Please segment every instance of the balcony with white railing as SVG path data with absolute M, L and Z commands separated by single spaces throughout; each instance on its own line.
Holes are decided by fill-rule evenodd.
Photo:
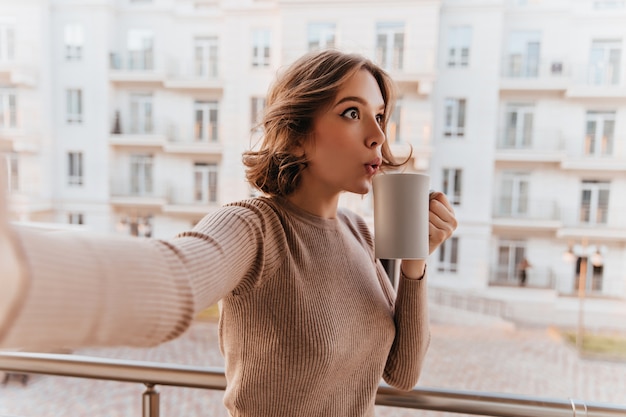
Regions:
M 158 182 L 152 181 L 145 179 L 141 183 L 133 184 L 131 179 L 127 177 L 114 176 L 111 180 L 110 189 L 110 203 L 116 206 L 133 207 L 161 207 L 167 203 L 167 186 Z
M 626 216 L 621 214 L 626 212 L 626 207 L 606 207 L 598 205 L 590 205 L 586 204 L 577 208 L 569 209 L 565 209 L 561 211 L 562 215 L 563 226 L 557 233 L 558 237 L 569 238 L 579 238 L 596 239 L 600 241 L 622 241 L 626 240 Z
M 223 93 L 224 84 L 222 79 L 218 75 L 217 62 L 213 64 L 206 62 L 201 62 L 186 60 L 171 60 L 168 64 L 167 76 L 164 85 L 166 88 L 187 90 L 200 90 L 220 95 Z
M 176 215 L 182 215 L 203 216 L 220 207 L 219 201 L 217 197 L 217 189 L 214 190 L 189 187 L 171 187 L 168 191 L 167 203 L 163 208 L 163 212 Z
M 554 200 L 537 200 L 525 198 L 499 197 L 495 202 L 493 210 L 493 217 L 492 224 L 495 230 L 516 230 L 522 232 L 533 233 L 537 231 L 555 231 L 562 226 L 562 221 L 558 203 Z
M 622 171 L 626 170 L 626 137 L 620 136 L 616 137 L 604 135 L 597 137 L 590 135 L 581 136 L 568 139 L 568 149 L 561 163 L 561 168 L 567 170 L 590 171 Z
M 533 57 L 533 56 L 518 54 L 510 54 L 503 59 L 501 71 L 500 88 L 503 91 L 564 91 L 571 81 L 571 67 L 568 61 L 562 58 Z
M 166 78 L 165 71 L 163 71 L 155 61 L 154 53 L 150 51 L 129 51 L 125 52 L 112 52 L 109 56 L 109 78 L 112 82 L 123 83 L 154 83 L 163 84 Z
M 148 119 L 139 121 L 134 119 L 128 115 L 116 112 L 112 125 L 111 133 L 109 137 L 109 144 L 118 147 L 154 147 L 163 148 L 167 142 L 167 134 L 172 130 L 171 126 L 166 126 L 162 124 L 158 124 L 153 121 Z
M 566 97 L 579 98 L 621 98 L 626 97 L 626 85 L 624 82 L 624 74 L 622 68 L 618 62 L 613 63 L 607 62 L 600 62 L 596 63 L 579 63 L 574 66 L 572 82 L 565 93 Z
M 210 155 L 221 158 L 223 151 L 223 145 L 218 137 L 219 133 L 219 126 L 214 127 L 212 124 L 202 127 L 206 132 L 198 131 L 199 127 L 190 126 L 170 125 L 168 129 L 167 140 L 163 149 L 167 152 L 175 154 L 193 154 Z
M 26 65 L 13 61 L 0 61 L 0 82 L 4 85 L 31 88 L 36 87 L 38 83 L 38 72 L 36 67 Z
M 557 162 L 562 161 L 565 151 L 565 140 L 559 129 L 552 129 L 532 128 L 527 131 L 521 131 L 512 127 L 499 129 L 496 144 L 496 150 L 495 157 L 496 161 L 508 162 L 512 161 L 534 163 Z

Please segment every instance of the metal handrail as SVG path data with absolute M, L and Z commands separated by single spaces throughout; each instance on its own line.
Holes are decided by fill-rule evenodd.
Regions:
M 75 355 L 14 352 L 0 352 L 0 370 L 16 373 L 29 373 L 139 383 L 146 385 L 148 389 L 144 395 L 154 396 L 153 386 L 160 385 L 220 390 L 226 389 L 226 379 L 222 368 L 166 364 L 91 357 Z M 397 390 L 385 384 L 381 384 L 378 389 L 376 400 L 377 405 L 499 417 L 523 417 L 527 416 L 540 417 L 626 417 L 626 406 L 598 403 L 572 399 L 553 399 L 507 394 L 488 393 L 443 389 L 417 388 L 407 392 Z

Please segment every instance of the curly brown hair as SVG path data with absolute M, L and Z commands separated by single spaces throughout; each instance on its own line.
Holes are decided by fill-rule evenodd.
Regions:
M 385 105 L 382 127 L 384 133 L 395 102 L 395 86 L 391 78 L 385 71 L 368 59 L 358 54 L 345 53 L 335 50 L 326 50 L 319 52 L 308 53 L 297 60 L 281 74 L 269 90 L 266 102 L 266 108 L 259 126 L 263 132 L 263 138 L 259 149 L 246 151 L 243 155 L 243 162 L 246 167 L 246 178 L 256 188 L 269 195 L 286 196 L 296 190 L 300 182 L 301 173 L 307 166 L 307 155 L 298 155 L 297 151 L 305 140 L 309 139 L 315 117 L 331 105 L 340 89 L 348 79 L 361 69 L 365 69 L 370 72 L 377 82 Z M 392 154 L 387 141 L 382 144 L 382 170 L 399 167 L 407 163 L 412 155 L 402 162 L 397 162 Z

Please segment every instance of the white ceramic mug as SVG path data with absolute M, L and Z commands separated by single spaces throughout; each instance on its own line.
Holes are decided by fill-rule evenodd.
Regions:
M 373 178 L 374 218 L 375 256 L 381 259 L 426 259 L 429 254 L 428 234 L 429 218 L 429 201 L 430 179 L 428 175 L 413 173 L 390 173 L 386 174 L 380 174 Z

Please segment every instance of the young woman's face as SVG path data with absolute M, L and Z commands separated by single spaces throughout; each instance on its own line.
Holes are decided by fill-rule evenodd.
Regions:
M 381 145 L 386 140 L 382 127 L 385 105 L 379 86 L 369 71 L 362 69 L 349 79 L 339 91 L 329 109 L 317 116 L 313 123 L 312 138 L 305 143 L 304 150 L 309 162 L 308 167 L 302 173 L 302 186 L 315 190 L 325 195 L 332 195 L 345 191 L 364 194 L 370 191 L 372 177 L 377 173 L 382 162 L 381 155 Z

